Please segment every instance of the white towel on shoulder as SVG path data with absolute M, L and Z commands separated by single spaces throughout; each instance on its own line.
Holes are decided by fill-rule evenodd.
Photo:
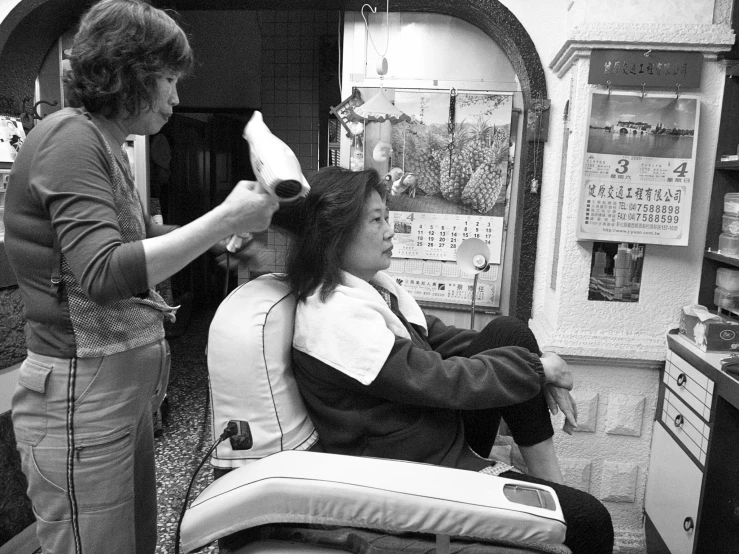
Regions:
M 293 347 L 337 369 L 365 385 L 372 383 L 388 358 L 396 337 L 410 339 L 410 335 L 400 320 L 390 309 L 380 294 L 370 283 L 343 271 L 343 284 L 339 285 L 326 301 L 322 302 L 318 290 L 298 304 L 296 311 Z M 415 300 L 388 273 L 380 272 L 371 280 L 396 295 L 399 310 L 409 322 L 419 326 L 427 332 L 425 316 Z

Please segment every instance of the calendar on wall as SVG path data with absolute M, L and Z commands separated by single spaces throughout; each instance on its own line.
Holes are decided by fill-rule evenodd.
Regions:
M 463 272 L 455 262 L 449 261 L 425 260 L 394 258 L 388 271 L 396 280 L 406 290 L 417 300 L 423 302 L 434 302 L 469 306 L 472 299 L 474 275 Z M 476 306 L 497 307 L 500 292 L 498 287 L 499 265 L 492 265 L 489 270 L 480 274 L 478 281 L 476 293 Z
M 484 241 L 490 249 L 490 268 L 479 276 L 475 293 L 476 306 L 498 307 L 500 292 L 498 284 L 498 275 L 501 262 L 504 221 L 503 217 L 396 211 L 390 211 L 390 221 L 395 233 L 392 264 L 388 271 L 416 300 L 469 306 L 473 296 L 474 275 L 461 270 L 455 261 L 457 248 L 466 238 L 477 238 Z
M 418 302 L 427 307 L 468 309 L 474 296 L 477 308 L 495 313 L 501 304 L 505 234 L 510 206 L 510 185 L 512 180 L 517 139 L 518 113 L 513 111 L 513 94 L 490 91 L 466 91 L 430 89 L 383 89 L 383 93 L 407 118 L 392 124 L 392 142 L 390 150 L 387 203 L 394 232 L 393 262 L 389 272 Z M 490 250 L 490 268 L 478 276 L 476 291 L 474 275 L 461 271 L 456 262 L 457 249 L 466 238 L 476 238 L 485 242 Z M 366 154 L 373 151 L 365 143 Z
M 576 236 L 578 240 L 588 240 L 685 246 L 688 241 L 692 196 L 695 174 L 699 104 L 698 99 L 680 96 L 650 94 L 644 97 L 639 93 L 603 93 L 591 91 L 589 125 L 585 151 Z
M 491 251 L 490 263 L 500 264 L 503 227 L 503 218 L 488 216 L 392 211 L 390 217 L 395 234 L 393 256 L 408 258 L 451 261 L 456 260 L 456 250 L 465 238 L 478 238 L 487 243 Z

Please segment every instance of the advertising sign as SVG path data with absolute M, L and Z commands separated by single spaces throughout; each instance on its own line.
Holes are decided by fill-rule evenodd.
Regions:
M 577 240 L 588 240 L 684 246 L 688 244 L 689 227 L 694 180 L 700 103 L 697 99 L 683 96 L 616 92 L 611 93 L 592 91 L 590 97 L 588 136 L 585 145 L 584 165 L 582 175 L 576 235 Z

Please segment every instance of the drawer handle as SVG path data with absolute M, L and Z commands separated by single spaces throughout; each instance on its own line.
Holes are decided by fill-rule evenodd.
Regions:
M 682 426 L 684 422 L 684 418 L 682 414 L 677 414 L 674 419 L 674 425 L 677 427 L 682 427 Z
M 687 377 L 685 373 L 681 373 L 676 377 L 677 385 L 681 387 L 684 386 L 687 380 Z
M 683 523 L 683 527 L 686 532 L 688 532 L 694 529 L 694 523 L 692 518 L 690 517 L 686 517 Z

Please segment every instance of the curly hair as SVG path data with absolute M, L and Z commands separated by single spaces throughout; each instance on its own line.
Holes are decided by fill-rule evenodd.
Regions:
M 327 167 L 317 172 L 310 181 L 311 189 L 296 218 L 302 223 L 291 246 L 286 261 L 286 280 L 300 302 L 316 290 L 320 290 L 321 299 L 325 301 L 334 289 L 341 283 L 341 260 L 361 221 L 364 206 L 373 191 L 378 192 L 384 201 L 386 194 L 386 187 L 375 170 L 353 171 L 338 167 Z
M 194 64 L 194 57 L 186 35 L 169 14 L 138 0 L 103 0 L 92 6 L 84 15 L 75 36 L 70 59 L 71 70 L 63 77 L 70 105 L 84 108 L 90 112 L 108 118 L 116 118 L 124 111 L 134 115 L 151 107 L 157 88 L 157 79 L 165 74 L 172 73 L 182 77 L 190 73 Z

